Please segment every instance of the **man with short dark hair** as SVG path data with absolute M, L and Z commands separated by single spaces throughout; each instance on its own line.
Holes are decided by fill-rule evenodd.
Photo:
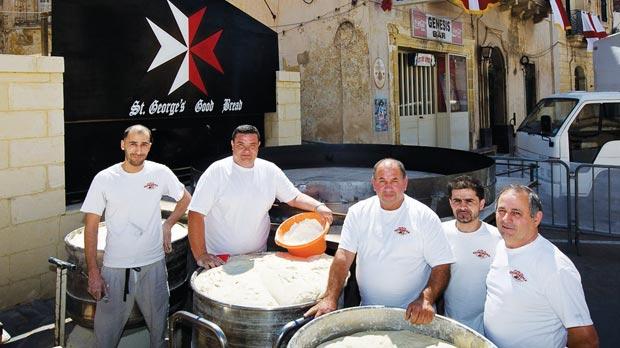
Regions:
M 431 322 L 435 314 L 434 304 L 447 285 L 450 277 L 450 265 L 454 260 L 450 247 L 442 230 L 439 218 L 430 208 L 405 194 L 408 182 L 404 166 L 400 161 L 387 157 L 375 165 L 371 183 L 377 195 L 354 204 L 348 211 L 341 234 L 341 240 L 330 268 L 327 290 L 321 301 L 304 314 L 307 316 L 318 316 L 336 310 L 339 296 L 352 263 L 356 258 L 356 276 L 360 290 L 362 305 L 381 305 L 406 308 L 405 319 L 416 324 L 426 324 Z
M 121 335 L 135 302 L 141 310 L 149 330 L 151 347 L 165 347 L 165 335 L 169 304 L 169 293 L 164 252 L 171 252 L 171 229 L 188 207 L 191 197 L 183 185 L 167 166 L 146 160 L 151 147 L 151 131 L 142 125 L 134 125 L 125 130 L 120 145 L 125 155 L 124 161 L 102 170 L 94 178 L 81 209 L 85 214 L 85 254 L 88 270 L 88 291 L 97 302 L 94 324 L 96 347 L 114 347 L 118 345 Z M 100 271 L 96 261 L 98 233 L 98 225 L 104 212 L 107 231 L 103 266 Z M 163 196 L 168 196 L 178 201 L 174 210 L 162 225 L 160 201 Z
M 231 142 L 232 156 L 217 161 L 210 165 L 200 178 L 189 207 L 189 239 L 193 255 L 199 266 L 207 268 L 217 267 L 225 262 L 218 255 L 226 254 L 235 255 L 266 251 L 266 243 L 270 228 L 270 221 L 268 212 L 276 198 L 280 201 L 297 208 L 320 213 L 331 223 L 332 219 L 332 212 L 326 205 L 301 192 L 291 183 L 282 170 L 273 163 L 257 157 L 260 144 L 260 134 L 256 127 L 249 125 L 242 125 L 233 130 Z
M 538 195 L 529 188 L 522 185 L 510 185 L 500 192 L 496 208 L 496 222 L 504 241 L 497 244 L 496 254 L 487 277 L 487 293 L 485 305 L 484 322 L 486 336 L 501 348 L 532 347 L 551 348 L 598 347 L 598 336 L 587 307 L 579 273 L 569 258 L 550 242 L 538 233 L 538 227 L 543 217 L 542 206 Z
M 496 228 L 480 220 L 480 212 L 485 207 L 484 188 L 479 180 L 466 176 L 461 176 L 450 181 L 448 186 L 449 202 L 455 219 L 441 223 L 456 260 L 451 266 L 451 278 L 444 294 L 445 308 L 445 315 L 466 325 L 484 335 L 483 319 L 484 305 L 486 295 L 486 278 L 497 244 L 501 240 L 501 236 Z

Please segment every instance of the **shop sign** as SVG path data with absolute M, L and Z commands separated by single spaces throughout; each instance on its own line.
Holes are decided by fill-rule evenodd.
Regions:
M 278 68 L 277 33 L 226 1 L 216 0 L 126 0 L 120 1 L 98 0 L 55 0 L 53 31 L 54 38 L 53 55 L 64 57 L 65 122 L 105 120 L 140 120 L 238 115 L 262 115 L 275 110 L 275 73 Z
M 453 44 L 462 45 L 463 43 L 463 26 L 462 22 L 452 20 L 448 18 L 435 16 L 411 9 L 410 14 L 411 20 L 412 36 L 437 41 L 445 42 Z
M 419 66 L 430 67 L 435 65 L 435 59 L 434 55 L 425 53 L 417 53 L 415 56 L 415 66 Z

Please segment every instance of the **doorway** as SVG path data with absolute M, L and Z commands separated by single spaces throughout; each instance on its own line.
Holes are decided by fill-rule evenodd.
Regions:
M 400 144 L 407 145 L 436 146 L 437 142 L 436 136 L 437 102 L 437 64 L 436 55 L 431 53 L 401 51 L 398 55 L 399 107 L 399 128 Z
M 506 70 L 505 61 L 501 52 L 497 47 L 483 47 L 482 63 L 483 67 L 483 80 L 486 88 L 483 88 L 483 92 L 487 97 L 482 99 L 487 101 L 481 110 L 483 110 L 481 124 L 487 126 L 487 132 L 491 132 L 491 144 L 496 146 L 499 153 L 511 153 L 514 140 L 514 126 L 508 123 L 507 112 L 506 89 Z M 485 133 L 481 128 L 481 134 Z M 489 144 L 481 144 L 488 147 Z
M 581 66 L 577 66 L 575 69 L 574 74 L 574 78 L 575 82 L 574 89 L 577 91 L 586 91 L 587 89 L 586 78 L 584 70 Z
M 534 109 L 536 105 L 537 101 L 537 95 L 536 90 L 537 86 L 536 77 L 536 69 L 535 64 L 531 63 L 527 63 L 523 65 L 525 88 L 526 114 L 529 115 Z

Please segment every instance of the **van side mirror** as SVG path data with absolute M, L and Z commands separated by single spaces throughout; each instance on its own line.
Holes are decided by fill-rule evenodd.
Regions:
M 550 135 L 552 131 L 551 122 L 551 117 L 548 115 L 542 115 L 540 119 L 541 133 L 541 134 Z

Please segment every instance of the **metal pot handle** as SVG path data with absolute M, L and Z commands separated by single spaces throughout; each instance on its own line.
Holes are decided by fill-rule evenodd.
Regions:
M 216 337 L 219 343 L 222 348 L 227 348 L 227 338 L 225 334 L 220 327 L 216 324 L 206 319 L 192 313 L 185 311 L 176 311 L 169 319 L 169 324 L 168 322 L 169 330 L 169 348 L 174 348 L 174 333 L 175 323 L 178 321 L 184 321 L 189 323 L 193 326 L 198 326 L 210 330 Z
M 280 346 L 286 337 L 290 336 L 290 335 L 309 322 L 315 318 L 310 316 L 308 317 L 302 317 L 294 320 L 284 325 L 279 334 L 276 341 L 273 346 L 273 348 L 280 348 Z

